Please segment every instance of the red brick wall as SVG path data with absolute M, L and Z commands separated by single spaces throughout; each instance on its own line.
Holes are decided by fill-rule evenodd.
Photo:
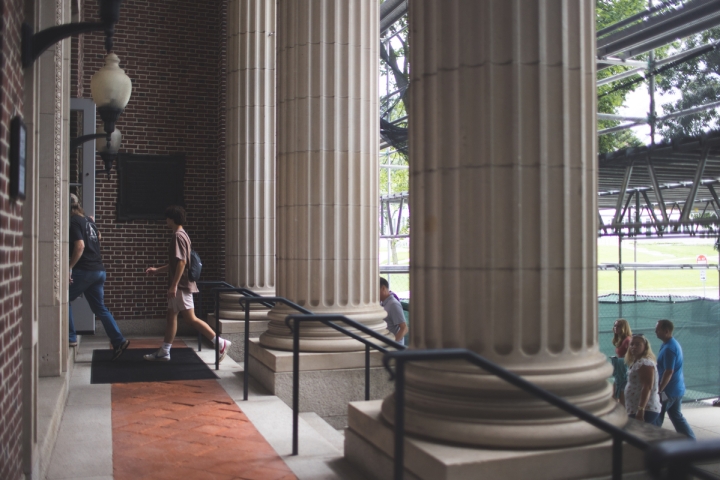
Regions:
M 224 279 L 224 217 L 225 43 L 225 22 L 226 0 L 161 0 L 150 2 L 143 0 L 126 0 L 122 5 L 120 22 L 117 26 L 114 50 L 121 60 L 121 66 L 133 81 L 132 97 L 117 125 L 122 133 L 121 152 L 144 154 L 186 153 L 185 199 L 188 215 L 186 228 L 204 264 L 203 280 Z M 109 180 L 105 174 L 97 175 L 96 202 L 97 223 L 102 234 L 103 256 L 108 275 L 105 291 L 106 304 L 118 321 L 163 317 L 166 311 L 165 278 L 145 278 L 145 267 L 165 264 L 169 232 L 164 221 L 148 221 L 116 222 L 117 178 L 115 170 Z M 104 63 L 103 34 L 84 34 L 84 91 L 90 96 L 90 78 Z M 97 15 L 96 2 L 85 2 L 84 19 L 91 22 Z M 98 157 L 98 170 L 104 168 Z
M 23 84 L 23 71 L 20 64 L 20 27 L 22 16 L 22 0 L 6 0 L 1 2 L 0 47 L 0 265 L 0 479 L 17 479 L 22 477 L 22 377 L 21 294 L 22 233 L 22 204 L 9 198 L 9 129 L 11 119 L 22 112 Z

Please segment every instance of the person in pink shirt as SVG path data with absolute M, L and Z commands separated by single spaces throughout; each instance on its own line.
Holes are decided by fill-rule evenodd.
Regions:
M 613 396 L 620 404 L 625 405 L 624 392 L 627 381 L 627 366 L 624 361 L 629 346 L 632 338 L 632 334 L 628 321 L 622 318 L 615 321 L 613 328 L 613 338 L 612 343 L 615 347 L 616 356 L 611 358 L 614 370 L 613 372 L 614 386 Z
M 197 318 L 194 312 L 194 306 L 192 294 L 198 291 L 196 283 L 188 278 L 188 268 L 192 248 L 190 239 L 183 227 L 186 220 L 186 211 L 180 206 L 174 205 L 167 208 L 165 212 L 167 226 L 173 233 L 168 246 L 168 263 L 160 267 L 150 267 L 146 269 L 146 275 L 168 274 L 168 285 L 167 296 L 168 304 L 164 342 L 156 352 L 143 356 L 146 361 L 170 361 L 170 350 L 177 331 L 177 320 L 179 313 L 194 328 L 214 344 L 219 341 L 219 361 L 223 360 L 228 352 L 231 342 L 216 336 L 212 328 L 205 322 Z

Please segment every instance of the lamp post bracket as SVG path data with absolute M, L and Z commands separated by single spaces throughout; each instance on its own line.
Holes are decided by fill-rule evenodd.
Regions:
M 114 31 L 114 26 L 119 20 L 120 6 L 124 0 L 98 0 L 100 22 L 78 22 L 50 27 L 36 33 L 33 32 L 33 27 L 26 23 L 22 23 L 21 34 L 22 44 L 21 48 L 22 64 L 24 69 L 32 65 L 39 56 L 52 45 L 70 36 L 87 32 L 104 30 L 106 34 L 106 49 L 110 50 L 112 46 L 112 38 Z

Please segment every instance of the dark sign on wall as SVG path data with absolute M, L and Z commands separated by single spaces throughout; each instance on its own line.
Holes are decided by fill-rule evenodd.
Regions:
M 25 125 L 20 117 L 17 116 L 12 119 L 11 125 L 9 158 L 10 162 L 10 196 L 19 199 L 26 199 L 26 129 Z
M 120 153 L 117 160 L 118 184 L 117 221 L 128 221 L 137 219 L 156 220 L 165 220 L 164 211 L 169 205 L 179 205 L 184 206 L 184 190 L 185 158 L 184 154 L 166 155 L 152 155 L 124 154 Z

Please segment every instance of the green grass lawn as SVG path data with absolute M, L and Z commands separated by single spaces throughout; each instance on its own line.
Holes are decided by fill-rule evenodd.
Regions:
M 712 268 L 706 271 L 706 281 L 701 281 L 700 270 L 643 270 L 639 271 L 625 270 L 622 275 L 623 293 L 632 294 L 635 290 L 637 281 L 637 290 L 639 294 L 676 295 L 697 295 L 717 298 L 720 287 L 720 275 L 716 269 Z M 714 239 L 655 239 L 637 241 L 637 250 L 633 240 L 624 240 L 622 244 L 622 263 L 683 264 L 696 265 L 697 255 L 705 255 L 710 264 L 718 264 L 718 252 L 714 250 Z M 598 263 L 618 263 L 619 255 L 617 238 L 607 237 L 598 240 Z M 619 275 L 617 271 L 598 271 L 598 295 L 619 292 Z M 386 275 L 394 292 L 409 292 L 409 274 L 404 274 Z M 409 265 L 409 248 L 401 243 L 397 249 L 398 265 Z M 387 242 L 381 242 L 379 251 L 380 265 L 388 265 Z
M 622 277 L 623 293 L 634 293 L 636 280 L 638 293 L 670 294 L 679 295 L 705 295 L 716 298 L 720 283 L 718 271 L 713 268 L 706 271 L 706 279 L 703 284 L 699 270 L 660 270 L 624 271 Z M 714 239 L 695 240 L 697 239 L 671 239 L 669 240 L 645 240 L 637 241 L 637 251 L 632 240 L 624 240 L 622 246 L 622 263 L 669 264 L 687 264 L 696 265 L 697 255 L 705 255 L 710 264 L 718 264 L 718 252 L 713 249 Z M 617 239 L 605 238 L 600 241 L 598 247 L 598 263 L 618 263 L 619 256 Z M 598 294 L 617 293 L 619 289 L 619 275 L 617 271 L 598 271 Z
M 409 257 L 410 255 L 409 248 L 400 246 L 398 246 L 396 250 L 398 259 L 398 265 L 409 265 Z M 387 265 L 392 264 L 387 260 L 392 257 L 388 253 L 387 247 L 381 244 L 379 251 L 379 255 L 380 265 Z

